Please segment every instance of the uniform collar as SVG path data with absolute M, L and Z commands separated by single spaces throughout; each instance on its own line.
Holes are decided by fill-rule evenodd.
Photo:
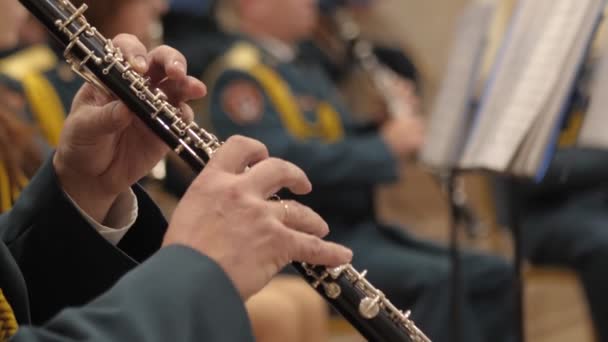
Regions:
M 12 48 L 0 50 L 0 59 L 2 59 L 10 56 L 14 54 L 22 49 L 22 47 L 14 47 Z
M 295 47 L 285 43 L 277 39 L 270 37 L 265 37 L 263 38 L 257 38 L 256 40 L 261 47 L 265 50 L 273 57 L 282 63 L 290 63 L 294 61 L 297 55 L 297 50 Z

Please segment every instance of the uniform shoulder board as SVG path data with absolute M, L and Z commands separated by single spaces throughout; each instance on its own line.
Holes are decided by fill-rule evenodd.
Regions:
M 48 47 L 48 46 L 40 44 L 32 46 L 19 51 L 8 57 L 0 60 L 0 73 L 3 73 L 16 80 L 22 80 L 25 75 L 32 72 L 43 72 L 52 69 L 57 64 L 58 60 L 54 52 Z
M 223 61 L 224 67 L 226 68 L 244 70 L 248 70 L 259 64 L 262 60 L 262 56 L 260 51 L 257 47 L 250 43 L 246 42 L 238 42 L 231 48 L 227 52 L 224 56 Z

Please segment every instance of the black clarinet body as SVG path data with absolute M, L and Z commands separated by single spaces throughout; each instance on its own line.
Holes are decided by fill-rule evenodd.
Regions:
M 212 134 L 201 128 L 194 122 L 187 123 L 182 119 L 179 109 L 168 103 L 166 95 L 160 89 L 151 89 L 148 80 L 133 70 L 123 57 L 119 49 L 88 23 L 84 16 L 87 6 L 75 7 L 67 0 L 20 0 L 29 11 L 43 23 L 55 38 L 65 46 L 64 56 L 74 71 L 88 81 L 119 98 L 123 102 L 178 155 L 196 171 L 200 172 L 222 143 Z M 373 287 L 365 278 L 366 272 L 359 273 L 350 264 L 332 268 L 309 265 L 295 261 L 293 265 L 304 278 L 339 312 L 365 337 L 371 341 L 380 341 L 431 342 L 409 318 L 409 312 L 405 313 L 394 307 L 383 293 Z
M 174 130 L 167 126 L 168 121 L 159 115 L 155 116 L 150 113 L 151 107 L 145 101 L 142 93 L 147 85 L 143 77 L 136 78 L 136 84 L 124 77 L 125 73 L 131 73 L 135 78 L 136 74 L 128 65 L 126 70 L 117 64 L 129 65 L 122 60 L 119 51 L 112 46 L 107 45 L 112 43 L 105 38 L 94 28 L 85 23 L 82 14 L 86 8 L 74 9 L 69 1 L 37 0 L 24 0 L 20 2 L 37 18 L 42 22 L 52 35 L 56 39 L 66 48 L 64 56 L 75 72 L 104 90 L 112 93 L 119 98 L 151 129 L 167 144 L 174 150 L 181 145 L 178 136 L 174 134 Z M 200 172 L 210 157 L 206 154 L 196 153 L 179 154 L 193 169 Z M 159 92 L 153 95 L 159 100 L 166 102 L 166 96 Z M 184 122 L 180 120 L 175 128 L 184 129 Z M 177 114 L 177 109 L 171 106 L 166 108 Z M 210 142 L 214 137 L 208 137 Z

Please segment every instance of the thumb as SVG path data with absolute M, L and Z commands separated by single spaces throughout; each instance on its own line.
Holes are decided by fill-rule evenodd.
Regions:
M 104 91 L 100 91 L 97 87 L 89 83 L 85 83 L 80 89 L 74 97 L 72 107 L 76 107 L 84 105 L 95 105 L 100 106 L 107 103 L 115 99 L 111 95 Z
M 79 131 L 91 137 L 119 132 L 128 126 L 133 118 L 129 111 L 125 105 L 108 94 L 101 91 L 91 84 L 85 83 L 76 95 L 73 101 L 71 116 L 75 116 L 74 120 L 78 122 L 75 128 Z
M 112 101 L 100 107 L 92 106 L 86 106 L 90 109 L 82 111 L 78 119 L 77 127 L 79 132 L 91 138 L 111 134 L 118 133 L 125 129 L 132 121 L 133 117 L 127 107 L 121 101 Z

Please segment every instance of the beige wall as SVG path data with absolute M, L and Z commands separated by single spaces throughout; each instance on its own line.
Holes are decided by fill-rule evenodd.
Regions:
M 456 16 L 470 0 L 378 0 L 378 5 L 373 16 L 365 24 L 366 33 L 378 40 L 399 44 L 413 57 L 424 77 L 427 94 L 433 93 L 446 61 L 451 36 L 450 32 L 455 23 Z
M 439 83 L 447 60 L 452 36 L 451 32 L 456 24 L 457 17 L 471 0 L 377 0 L 378 4 L 373 14 L 364 24 L 366 34 L 375 39 L 400 45 L 411 55 L 423 74 L 425 83 L 426 105 L 430 103 Z M 497 47 L 515 0 L 475 0 L 479 1 L 494 1 L 498 7 L 493 29 L 491 33 L 491 51 Z

